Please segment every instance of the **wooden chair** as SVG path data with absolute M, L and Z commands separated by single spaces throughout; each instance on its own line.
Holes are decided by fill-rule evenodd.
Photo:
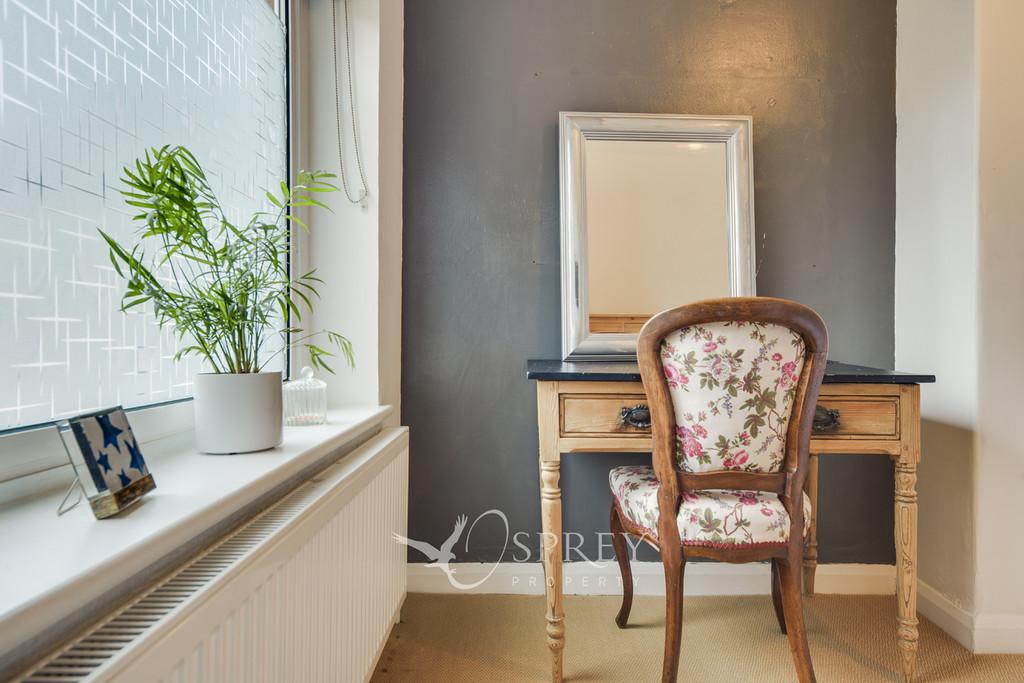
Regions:
M 632 580 L 624 533 L 641 537 L 659 550 L 664 567 L 666 587 L 666 623 L 662 682 L 676 682 L 680 650 L 684 567 L 689 556 L 735 563 L 770 561 L 774 609 L 781 631 L 787 635 L 800 682 L 815 681 L 805 630 L 799 577 L 810 503 L 803 493 L 813 415 L 827 357 L 827 331 L 821 318 L 807 306 L 780 299 L 754 297 L 707 300 L 657 314 L 643 326 L 638 339 L 638 359 L 651 413 L 654 467 L 617 467 L 609 473 L 612 488 L 611 531 L 624 585 L 623 601 L 615 623 L 625 629 L 632 602 Z

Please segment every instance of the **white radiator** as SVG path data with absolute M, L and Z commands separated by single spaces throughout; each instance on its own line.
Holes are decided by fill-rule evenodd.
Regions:
M 407 533 L 408 437 L 404 428 L 385 431 L 281 500 L 62 650 L 23 680 L 28 681 L 115 681 L 119 683 L 218 683 L 361 682 L 369 679 L 406 594 L 406 551 L 390 535 Z

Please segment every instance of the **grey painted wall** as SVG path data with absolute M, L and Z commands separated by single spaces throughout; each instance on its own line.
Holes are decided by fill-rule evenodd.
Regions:
M 525 379 L 525 359 L 560 355 L 557 113 L 561 110 L 753 115 L 758 293 L 797 299 L 817 309 L 829 324 L 833 359 L 890 367 L 893 360 L 895 108 L 895 0 L 516 0 L 417 0 L 406 3 L 404 184 L 403 422 L 411 427 L 410 536 L 439 544 L 450 533 L 454 517 L 497 507 L 506 512 L 515 532 L 540 530 L 534 386 Z M 822 462 L 819 543 L 824 562 L 892 562 L 891 466 L 886 458 L 835 456 Z M 607 523 L 609 467 L 645 457 L 578 454 L 563 459 L 565 529 L 582 532 L 590 554 Z M 504 539 L 490 519 L 474 531 L 468 553 L 457 547 L 458 560 L 494 560 Z

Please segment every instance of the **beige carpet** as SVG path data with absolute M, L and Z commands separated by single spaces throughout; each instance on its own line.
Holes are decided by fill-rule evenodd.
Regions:
M 519 682 L 550 681 L 544 633 L 544 605 L 542 597 L 410 594 L 377 668 L 373 681 Z M 769 597 L 696 597 L 685 599 L 680 681 L 699 682 L 708 681 L 757 683 L 796 680 L 786 638 L 778 630 Z M 656 681 L 660 676 L 664 616 L 661 598 L 637 597 L 627 630 L 619 630 L 613 623 L 619 597 L 566 597 L 567 637 L 565 672 L 567 681 Z M 891 597 L 817 596 L 805 601 L 810 646 L 819 682 L 897 681 L 897 656 L 894 635 L 894 602 Z M 974 656 L 925 619 L 921 623 L 917 682 L 958 681 L 1024 683 L 1024 656 Z

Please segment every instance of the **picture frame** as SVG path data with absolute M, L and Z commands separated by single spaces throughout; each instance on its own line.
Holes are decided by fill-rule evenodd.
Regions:
M 73 417 L 58 425 L 62 441 L 75 473 L 78 485 L 86 497 L 96 518 L 103 519 L 117 514 L 136 503 L 141 496 L 155 489 L 156 485 L 123 408 L 118 406 Z M 70 435 L 74 443 L 70 448 L 66 434 Z

